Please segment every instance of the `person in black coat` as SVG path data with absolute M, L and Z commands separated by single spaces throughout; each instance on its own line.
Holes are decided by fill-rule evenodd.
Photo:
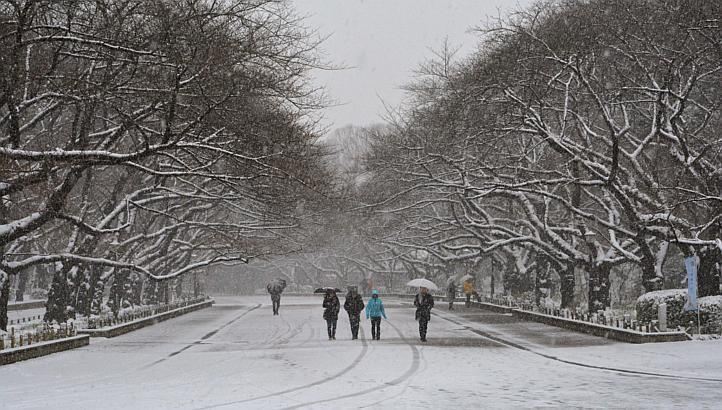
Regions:
M 355 286 L 350 287 L 344 304 L 344 308 L 348 313 L 352 336 L 352 340 L 358 339 L 358 334 L 360 323 L 360 315 L 365 306 L 362 298 L 359 294 Z
M 322 305 L 324 309 L 323 317 L 327 323 L 328 334 L 329 340 L 335 340 L 335 336 L 338 317 L 340 309 L 340 302 L 334 290 L 327 290 Z
M 433 296 L 429 293 L 427 288 L 421 287 L 420 289 L 420 293 L 415 296 L 414 305 L 416 308 L 416 319 L 419 323 L 419 329 L 420 339 L 422 342 L 426 342 L 427 327 L 431 317 L 431 310 L 434 306 L 434 301 Z
M 266 288 L 268 292 L 271 296 L 273 312 L 273 315 L 278 315 L 280 306 L 281 295 L 286 286 L 286 280 L 278 279 L 269 283 Z

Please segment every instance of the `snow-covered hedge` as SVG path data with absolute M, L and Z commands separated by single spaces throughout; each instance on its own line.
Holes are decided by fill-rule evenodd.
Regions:
M 711 296 L 700 298 L 699 303 L 703 326 L 703 333 L 716 334 L 722 334 L 722 295 L 717 295 L 715 296 Z
M 687 289 L 670 289 L 645 293 L 637 299 L 636 305 L 637 319 L 643 322 L 657 320 L 658 309 L 658 305 L 663 302 L 667 304 L 667 321 L 669 327 L 684 326 L 688 326 L 690 321 L 696 324 L 697 320 L 696 312 L 685 312 L 684 308 L 687 298 Z M 722 296 L 710 296 L 699 299 L 701 325 L 703 333 L 712 333 L 719 334 L 722 330 Z

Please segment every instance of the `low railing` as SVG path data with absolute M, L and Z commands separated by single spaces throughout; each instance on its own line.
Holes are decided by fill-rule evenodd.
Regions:
M 11 325 L 17 325 L 29 323 L 42 320 L 43 319 L 43 315 L 37 315 L 33 316 L 29 316 L 20 318 L 10 319 L 9 318 L 8 324 Z
M 77 334 L 77 330 L 72 322 L 53 326 L 48 325 L 27 331 L 17 331 L 11 327 L 8 333 L 0 335 L 0 351 L 9 348 L 13 348 L 32 345 L 31 344 L 71 337 Z
M 129 311 L 122 312 L 117 315 L 111 313 L 107 313 L 92 317 L 87 319 L 87 329 L 100 329 L 104 327 L 117 325 L 148 317 L 165 312 L 205 301 L 208 298 L 204 297 L 184 298 L 180 300 L 166 304 L 140 306 Z

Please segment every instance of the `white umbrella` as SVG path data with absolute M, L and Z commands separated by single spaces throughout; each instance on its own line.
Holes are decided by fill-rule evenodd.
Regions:
M 418 278 L 410 281 L 406 284 L 407 286 L 414 287 L 422 287 L 427 288 L 431 290 L 438 290 L 438 287 L 434 283 L 427 279 L 422 278 Z
M 460 278 L 460 281 L 463 282 L 474 279 L 473 275 L 467 274 Z

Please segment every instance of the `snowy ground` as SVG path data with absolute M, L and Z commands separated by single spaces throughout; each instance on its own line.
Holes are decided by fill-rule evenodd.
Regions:
M 370 341 L 370 324 L 364 320 L 362 340 L 351 341 L 347 320 L 342 313 L 336 341 L 327 341 L 319 298 L 287 297 L 282 300 L 281 315 L 273 317 L 266 297 L 238 298 L 217 298 L 218 305 L 112 339 L 93 340 L 90 346 L 0 368 L 0 407 L 16 409 L 39 408 L 227 408 L 417 408 L 513 408 L 539 406 L 564 407 L 661 408 L 683 407 L 716 408 L 722 400 L 722 343 L 718 341 L 635 346 L 569 332 L 534 323 L 520 322 L 506 315 L 460 309 L 453 315 L 440 306 L 430 325 L 428 344 L 420 344 L 409 302 L 385 300 L 390 320 L 382 322 L 382 341 Z M 604 370 L 592 366 L 603 366 L 619 370 Z M 665 375 L 642 375 L 638 371 Z

